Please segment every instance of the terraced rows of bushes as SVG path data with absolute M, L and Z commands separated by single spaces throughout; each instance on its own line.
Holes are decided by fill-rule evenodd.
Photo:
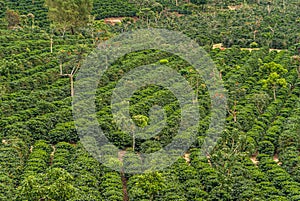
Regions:
M 255 196 L 259 199 L 277 199 L 296 200 L 299 196 L 299 177 L 297 169 L 299 162 L 299 143 L 296 136 L 299 131 L 299 79 L 296 69 L 298 64 L 291 59 L 292 54 L 286 51 L 277 52 L 266 49 L 249 52 L 236 47 L 223 51 L 219 49 L 211 50 L 210 54 L 220 71 L 229 95 L 229 105 L 227 117 L 227 124 L 223 139 L 215 149 L 209 159 L 199 155 L 201 143 L 208 127 L 209 111 L 209 97 L 205 85 L 198 76 L 198 83 L 192 78 L 193 74 L 188 64 L 169 54 L 157 51 L 148 51 L 140 53 L 132 53 L 119 61 L 108 70 L 99 86 L 97 101 L 99 123 L 106 132 L 109 139 L 122 149 L 131 147 L 132 140 L 130 136 L 116 129 L 109 112 L 111 91 L 123 74 L 138 65 L 158 62 L 162 59 L 168 59 L 167 65 L 178 71 L 189 80 L 192 86 L 198 89 L 198 96 L 204 120 L 200 124 L 199 135 L 190 152 L 190 167 L 183 158 L 165 171 L 143 175 L 126 175 L 128 196 L 133 199 L 178 200 L 201 198 L 210 200 L 225 198 L 230 199 L 241 199 L 240 191 L 247 182 L 248 190 L 242 193 L 243 199 Z M 72 117 L 69 79 L 59 76 L 59 59 L 63 48 L 72 55 L 80 45 L 72 45 L 72 40 L 56 39 L 58 44 L 54 46 L 54 53 L 50 53 L 48 40 L 36 34 L 38 41 L 16 32 L 10 32 L 16 36 L 14 40 L 4 42 L 9 48 L 2 52 L 1 67 L 1 86 L 4 90 L 1 95 L 1 150 L 2 159 L 1 180 L 5 186 L 1 196 L 10 199 L 21 199 L 25 197 L 31 201 L 46 196 L 55 200 L 55 190 L 45 191 L 50 188 L 57 189 L 63 184 L 69 192 L 58 192 L 65 200 L 80 200 L 80 198 L 122 200 L 124 192 L 120 173 L 107 169 L 90 156 L 79 143 Z M 142 114 L 155 103 L 162 103 L 168 114 L 169 127 L 164 129 L 159 138 L 145 141 L 137 140 L 136 150 L 147 153 L 155 151 L 169 143 L 174 133 L 174 124 L 180 116 L 177 100 L 167 91 L 155 86 L 137 91 L 132 98 L 131 107 L 132 115 Z M 261 81 L 269 75 L 262 66 L 275 61 L 289 71 L 283 76 L 289 84 L 285 87 L 279 87 L 274 101 L 272 89 L 263 90 Z M 154 179 L 163 190 L 159 192 L 151 191 L 136 181 Z M 265 98 L 265 104 L 260 108 L 255 98 L 257 94 Z M 249 158 L 255 154 L 259 164 L 257 168 Z M 65 58 L 64 71 L 73 61 Z M 273 159 L 277 154 L 281 163 L 279 167 Z M 238 111 L 234 121 L 232 110 Z M 49 178 L 47 184 L 39 178 Z M 31 48 L 30 52 L 25 50 Z M 38 186 L 41 190 L 37 192 Z
M 139 160 L 139 153 L 153 153 L 170 143 L 175 137 L 181 116 L 180 107 L 174 94 L 160 86 L 143 87 L 134 93 L 130 100 L 130 113 L 132 117 L 140 115 L 147 116 L 152 105 L 160 105 L 166 111 L 167 125 L 157 136 L 146 140 L 136 138 L 134 146 L 132 136 L 118 129 L 111 113 L 111 96 L 116 85 L 125 74 L 136 67 L 149 64 L 164 64 L 180 73 L 198 93 L 200 120 L 196 140 L 184 156 L 179 158 L 174 164 L 162 171 L 150 172 L 143 174 L 132 174 L 111 170 L 92 157 L 81 143 L 75 127 L 72 112 L 72 103 L 70 78 L 60 75 L 60 65 L 63 70 L 62 74 L 69 74 L 75 65 L 78 65 L 95 46 L 89 36 L 78 34 L 61 36 L 47 33 L 48 22 L 42 0 L 28 1 L 0 1 L 0 7 L 8 6 L 26 16 L 31 11 L 35 16 L 35 24 L 42 28 L 15 30 L 0 29 L 0 200 L 149 200 L 187 200 L 300 200 L 300 78 L 298 70 L 300 63 L 294 55 L 299 55 L 297 43 L 299 43 L 298 28 L 297 2 L 293 0 L 285 7 L 291 11 L 284 13 L 283 6 L 274 0 L 272 7 L 272 15 L 268 14 L 266 2 L 249 1 L 248 6 L 236 11 L 229 11 L 226 6 L 240 4 L 245 1 L 207 1 L 204 6 L 188 5 L 180 0 L 178 9 L 187 9 L 191 15 L 176 17 L 162 14 L 159 20 L 141 21 L 127 26 L 152 26 L 181 30 L 205 47 L 218 69 L 228 92 L 226 114 L 226 125 L 216 147 L 206 156 L 202 155 L 201 148 L 209 127 L 211 115 L 211 102 L 207 88 L 201 77 L 187 62 L 172 54 L 156 50 L 133 52 L 119 59 L 105 72 L 98 85 L 96 101 L 98 122 L 111 142 L 124 151 L 125 156 L 118 164 L 126 163 L 132 166 Z M 128 1 L 94 1 L 94 13 L 99 20 L 106 17 L 133 16 L 139 11 L 135 4 Z M 158 1 L 164 6 L 176 12 L 176 1 Z M 124 30 L 127 25 L 123 24 L 108 28 L 112 35 Z M 227 49 L 211 49 L 212 43 L 223 42 Z M 241 49 L 248 46 L 262 47 L 252 51 Z M 53 53 L 50 47 L 50 37 L 53 37 Z M 216 13 L 211 12 L 212 8 L 223 9 Z M 283 49 L 280 51 L 271 51 L 269 47 Z M 278 76 L 274 78 L 270 76 L 276 72 Z M 252 36 L 257 28 L 258 34 Z M 107 152 L 112 151 L 108 145 Z M 252 26 L 245 26 L 248 22 Z

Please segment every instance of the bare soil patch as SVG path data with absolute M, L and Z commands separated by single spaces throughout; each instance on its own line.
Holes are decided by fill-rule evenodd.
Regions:
M 115 25 L 117 23 L 121 23 L 124 18 L 127 18 L 125 17 L 112 17 L 110 18 L 105 18 L 104 21 L 107 25 L 108 24 Z M 138 19 L 137 17 L 136 17 L 129 17 L 134 20 L 135 23 Z

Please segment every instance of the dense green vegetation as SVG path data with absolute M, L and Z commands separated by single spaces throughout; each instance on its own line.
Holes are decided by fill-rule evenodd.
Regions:
M 220 1 L 212 0 L 158 0 L 126 0 L 119 1 L 93 0 L 92 18 L 89 14 L 89 6 L 85 11 L 86 16 L 79 19 L 77 13 L 68 13 L 73 20 L 62 30 L 63 20 L 55 19 L 56 13 L 49 14 L 44 0 L 5 0 L 0 2 L 0 184 L 0 200 L 67 200 L 71 201 L 88 200 L 107 200 L 111 201 L 126 200 L 190 201 L 211 200 L 280 200 L 295 201 L 300 199 L 300 20 L 299 16 L 300 4 L 297 0 L 224 0 Z M 210 96 L 205 83 L 190 64 L 177 56 L 158 50 L 148 50 L 130 53 L 120 58 L 105 72 L 98 85 L 96 102 L 97 110 L 97 118 L 108 139 L 125 153 L 122 163 L 134 164 L 139 159 L 137 153 L 152 153 L 169 144 L 176 134 L 181 115 L 178 100 L 170 91 L 162 87 L 153 85 L 141 88 L 133 94 L 130 100 L 130 116 L 135 117 L 146 117 L 152 105 L 161 105 L 166 112 L 167 124 L 158 135 L 146 140 L 136 139 L 134 145 L 132 136 L 119 129 L 113 119 L 110 100 L 114 88 L 118 82 L 126 73 L 138 66 L 161 63 L 179 72 L 197 92 L 199 104 L 200 122 L 196 140 L 186 154 L 165 170 L 140 174 L 129 174 L 109 169 L 90 155 L 82 144 L 76 130 L 72 113 L 72 81 L 76 79 L 76 73 L 85 57 L 102 42 L 122 32 L 146 27 L 161 28 L 181 31 L 199 43 L 205 49 L 216 64 L 228 93 L 226 125 L 216 147 L 206 156 L 202 155 L 200 149 L 209 127 L 211 112 Z M 109 17 L 128 17 L 115 25 L 105 24 L 103 19 Z M 216 43 L 223 43 L 223 47 L 213 48 Z M 130 17 L 138 17 L 136 22 Z

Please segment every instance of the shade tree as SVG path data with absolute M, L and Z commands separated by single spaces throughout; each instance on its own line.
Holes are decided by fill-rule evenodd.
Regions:
M 270 62 L 270 63 L 265 64 L 260 68 L 264 71 L 262 72 L 266 72 L 268 76 L 267 78 L 262 80 L 261 82 L 262 82 L 264 88 L 267 89 L 270 87 L 273 91 L 273 97 L 275 101 L 276 99 L 276 91 L 278 87 L 278 86 L 285 87 L 287 86 L 287 83 L 284 77 L 282 76 L 288 72 L 288 70 L 281 65 L 274 62 Z
M 50 21 L 52 21 L 53 24 L 57 30 L 61 31 L 63 36 L 64 36 L 67 31 L 71 31 L 72 35 L 73 33 L 74 35 L 76 28 L 84 26 L 88 23 L 89 17 L 93 6 L 93 2 L 90 0 L 84 1 L 86 0 L 78 0 L 80 1 L 70 0 L 66 1 L 60 0 L 46 0 L 45 5 L 48 9 L 48 17 Z

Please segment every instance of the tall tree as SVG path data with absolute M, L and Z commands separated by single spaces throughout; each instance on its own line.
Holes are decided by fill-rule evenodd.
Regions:
M 273 96 L 275 101 L 276 99 L 276 90 L 278 86 L 286 87 L 287 85 L 286 79 L 281 77 L 289 71 L 286 69 L 281 65 L 274 62 L 269 62 L 271 63 L 264 64 L 262 68 L 263 68 L 264 71 L 268 73 L 268 75 L 267 79 L 263 79 L 262 81 L 263 85 L 263 88 L 267 89 L 267 88 L 271 87 L 273 91 Z
M 46 0 L 45 2 L 45 6 L 49 9 L 48 13 L 48 17 L 52 22 L 53 23 L 57 30 L 62 31 L 63 35 L 67 32 L 65 31 L 71 31 L 73 35 L 74 33 L 76 28 L 85 26 L 88 22 L 90 14 L 92 10 L 93 5 L 93 1 L 91 0 Z

